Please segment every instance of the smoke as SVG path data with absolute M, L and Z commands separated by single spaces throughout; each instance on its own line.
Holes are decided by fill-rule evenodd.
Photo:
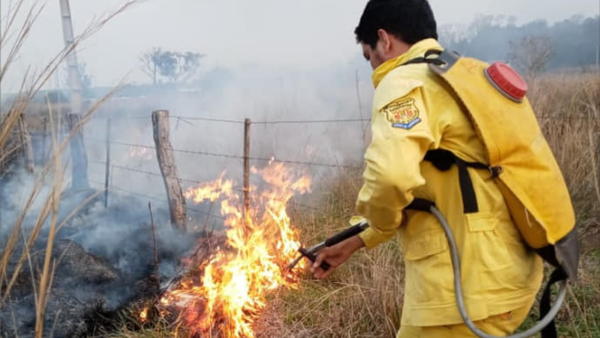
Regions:
M 111 194 L 111 204 L 105 209 L 103 196 L 92 199 L 90 203 L 82 207 L 81 203 L 96 192 L 91 189 L 77 192 L 65 191 L 61 198 L 57 225 L 63 222 L 75 208 L 81 208 L 77 215 L 59 231 L 54 242 L 53 259 L 55 265 L 53 281 L 45 324 L 47 333 L 53 329 L 55 318 L 62 318 L 55 330 L 55 337 L 85 336 L 92 324 L 84 322 L 84 317 L 97 311 L 115 311 L 146 291 L 148 278 L 154 271 L 154 251 L 148 206 L 148 201 L 115 192 Z M 33 292 L 40 276 L 48 234 L 49 225 L 47 221 L 17 278 L 16 284 L 0 314 L 0 331 L 4 334 L 18 332 L 20 337 L 32 337 L 35 320 L 35 300 Z M 174 276 L 179 268 L 180 259 L 190 254 L 199 236 L 199 232 L 184 236 L 172 230 L 169 224 L 168 209 L 158 203 L 153 206 L 154 218 L 157 230 L 157 250 L 160 262 L 159 269 L 163 282 Z M 2 226 L 0 240 L 4 248 L 12 227 L 33 184 L 32 178 L 20 171 L 1 183 Z M 23 250 L 22 242 L 28 238 L 41 207 L 41 203 L 51 187 L 46 184 L 24 221 L 23 238 L 11 257 L 8 267 L 8 277 L 12 277 L 17 261 Z M 12 313 L 18 315 L 15 323 Z
M 186 188 L 195 185 L 193 181 L 203 182 L 217 178 L 224 171 L 240 185 L 242 180 L 242 160 L 244 140 L 244 119 L 251 119 L 250 141 L 252 166 L 261 167 L 267 164 L 268 159 L 297 162 L 308 162 L 316 165 L 290 164 L 312 173 L 337 172 L 336 166 L 361 166 L 361 158 L 368 139 L 369 126 L 367 120 L 371 117 L 370 102 L 372 91 L 367 65 L 363 60 L 360 64 L 355 62 L 330 69 L 322 69 L 309 73 L 277 73 L 261 68 L 253 68 L 229 75 L 229 79 L 216 88 L 210 86 L 195 88 L 165 90 L 158 95 L 119 97 L 107 103 L 86 128 L 86 145 L 90 159 L 90 179 L 95 182 L 104 182 L 106 169 L 104 164 L 106 155 L 106 120 L 111 117 L 110 154 L 113 168 L 110 174 L 111 185 L 153 196 L 165 196 L 161 175 L 151 175 L 160 173 L 154 149 L 136 148 L 135 145 L 154 147 L 151 111 L 164 108 L 170 112 L 170 137 L 175 153 L 179 177 L 185 179 L 182 183 Z M 223 121 L 196 120 L 196 118 L 214 119 Z M 310 123 L 310 121 L 333 120 L 328 122 Z M 272 123 L 299 121 L 299 123 Z

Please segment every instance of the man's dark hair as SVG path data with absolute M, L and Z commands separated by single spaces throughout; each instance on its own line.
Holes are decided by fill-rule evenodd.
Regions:
M 375 49 L 378 39 L 378 30 L 382 29 L 406 43 L 411 45 L 428 38 L 438 38 L 436 22 L 428 0 L 370 0 L 367 5 L 360 20 L 359 24 L 355 31 L 357 42 L 366 44 Z

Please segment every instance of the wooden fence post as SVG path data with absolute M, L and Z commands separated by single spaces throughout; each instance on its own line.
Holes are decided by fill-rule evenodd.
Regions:
M 244 211 L 247 216 L 250 209 L 250 146 L 250 132 L 251 120 L 247 118 L 244 124 L 244 162 L 243 175 L 244 205 Z
M 72 189 L 76 190 L 89 189 L 88 171 L 88 160 L 83 139 L 82 127 L 80 124 L 80 116 L 76 114 L 69 114 L 68 119 L 70 131 L 74 132 L 70 140 L 71 155 L 72 161 Z
M 24 114 L 21 114 L 18 123 L 19 127 L 19 131 L 21 142 L 21 149 L 25 165 L 26 165 L 27 169 L 32 174 L 34 170 L 34 164 L 33 151 L 31 137 L 27 128 Z
M 184 195 L 178 177 L 176 164 L 172 146 L 170 142 L 169 135 L 170 126 L 169 119 L 169 112 L 164 110 L 159 110 L 152 113 L 153 130 L 158 162 L 161 170 L 168 198 L 172 227 L 183 233 L 186 233 L 186 204 Z
M 107 119 L 106 132 L 106 156 L 105 179 L 105 208 L 109 207 L 108 206 L 109 187 L 110 169 L 110 146 L 111 124 L 111 119 L 109 118 Z

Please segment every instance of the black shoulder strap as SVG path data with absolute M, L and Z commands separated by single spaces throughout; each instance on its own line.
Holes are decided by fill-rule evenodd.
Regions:
M 423 63 L 432 64 L 439 66 L 445 63 L 437 58 L 431 58 L 432 54 L 437 56 L 441 55 L 442 51 L 438 50 L 434 50 L 432 49 L 433 50 L 428 50 L 423 57 L 418 57 L 414 59 L 408 61 L 400 65 L 400 66 L 404 66 L 414 64 L 419 64 Z

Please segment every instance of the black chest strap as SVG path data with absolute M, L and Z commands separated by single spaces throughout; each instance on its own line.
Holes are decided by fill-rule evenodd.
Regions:
M 447 171 L 454 165 L 456 165 L 458 169 L 458 175 L 463 205 L 463 210 L 465 214 L 473 213 L 477 213 L 479 209 L 477 200 L 472 180 L 469 173 L 468 168 L 482 169 L 489 170 L 493 177 L 497 177 L 501 172 L 501 167 L 491 167 L 485 164 L 477 162 L 469 162 L 463 160 L 450 151 L 442 149 L 428 151 L 424 159 L 426 161 L 431 162 L 439 171 Z

